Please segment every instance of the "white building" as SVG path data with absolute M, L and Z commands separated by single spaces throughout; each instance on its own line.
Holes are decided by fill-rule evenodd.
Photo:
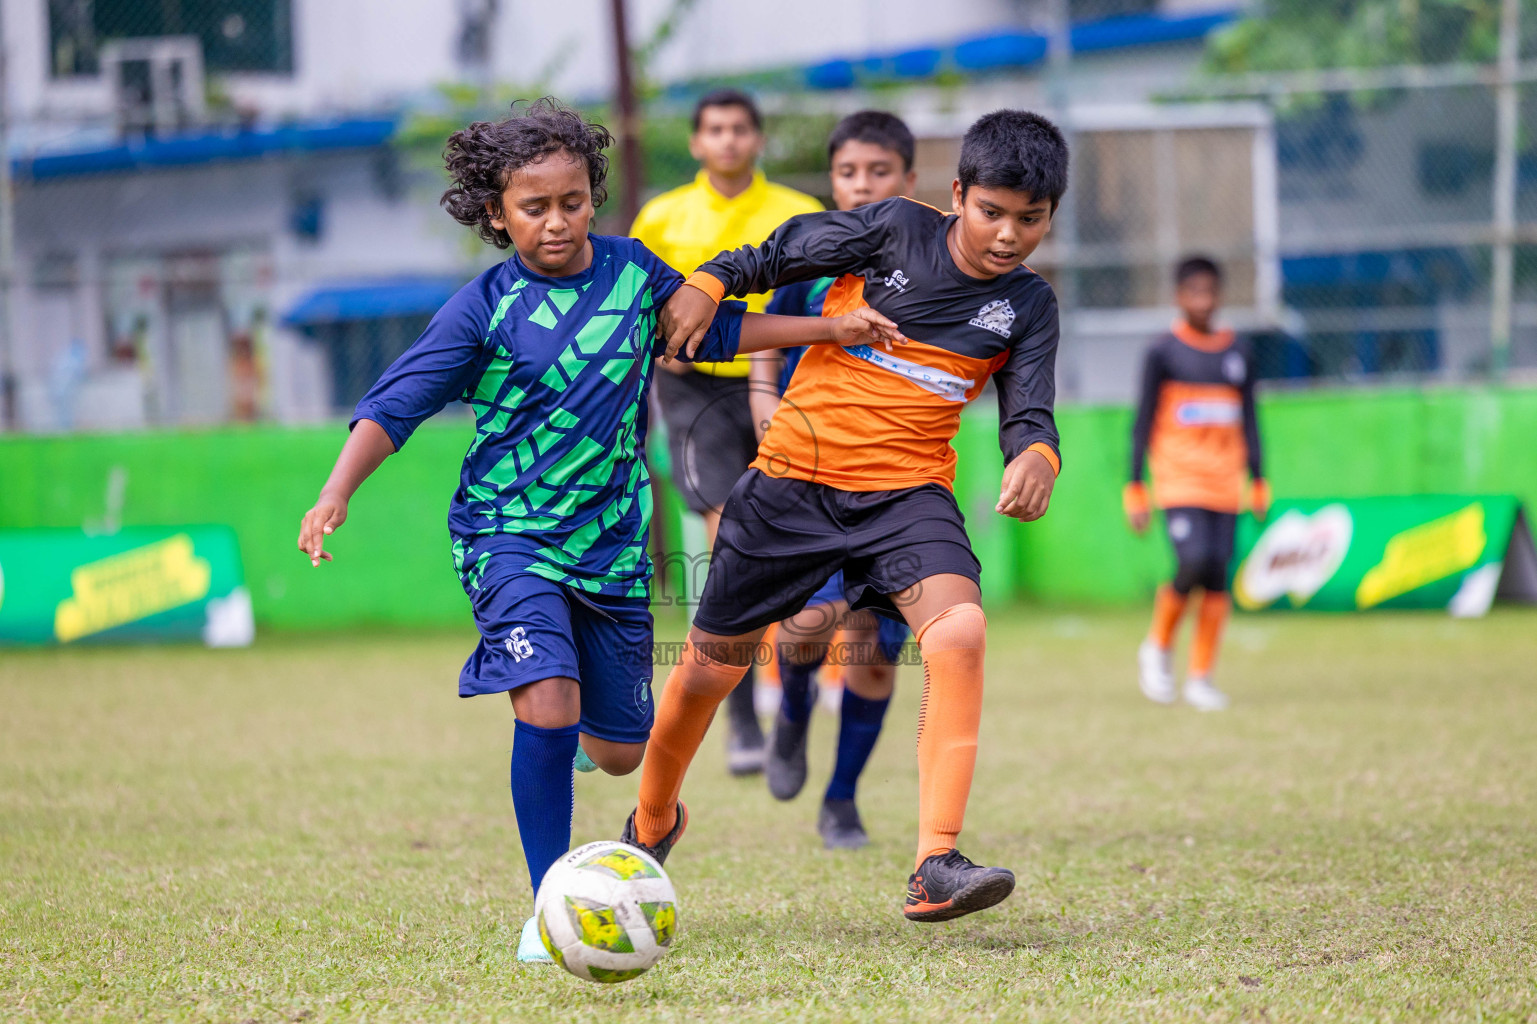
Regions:
M 446 110 L 444 85 L 550 90 L 574 101 L 603 99 L 612 87 L 613 39 L 606 0 L 457 0 L 2 0 L 17 227 L 9 333 L 20 426 L 35 430 L 222 421 L 232 416 L 306 420 L 341 411 L 411 337 L 456 284 L 497 256 L 436 208 L 442 178 L 429 153 L 407 153 L 389 140 L 415 117 Z M 1236 16 L 1233 5 L 1202 0 L 1072 0 L 1074 62 L 1058 78 L 1045 75 L 1049 0 L 868 0 L 831 6 L 806 0 L 750 5 L 730 0 L 630 0 L 631 44 L 648 55 L 642 70 L 680 107 L 709 76 L 755 72 L 771 109 L 778 86 L 801 107 L 840 111 L 869 101 L 861 86 L 875 77 L 895 86 L 881 93 L 925 136 L 920 187 L 938 195 L 949 179 L 956 133 L 975 114 L 1002 105 L 1058 108 L 1063 94 L 1088 111 L 1084 130 L 1152 129 L 1142 98 L 1187 82 L 1208 30 Z M 1265 117 L 1230 108 L 1197 125 L 1234 131 L 1243 187 L 1232 201 L 1243 246 L 1266 229 L 1261 193 Z M 1094 180 L 1073 185 L 1090 202 L 1076 229 L 1086 244 L 1117 203 L 1135 203 L 1138 149 L 1104 150 Z M 1150 246 L 1149 267 L 1204 236 L 1144 218 L 1108 241 Z M 1069 395 L 1117 397 L 1128 385 L 1086 350 L 1063 367 Z M 1163 302 L 1163 270 L 1121 269 L 1126 304 Z M 1274 271 L 1255 265 L 1247 302 L 1256 309 L 1274 298 Z M 1142 336 L 1147 319 L 1120 320 L 1098 332 L 1120 346 Z M 122 38 L 162 39 L 160 65 L 129 65 L 150 52 Z

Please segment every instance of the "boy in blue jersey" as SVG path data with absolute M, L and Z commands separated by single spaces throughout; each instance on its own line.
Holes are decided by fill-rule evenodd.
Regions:
M 807 739 L 815 696 L 814 675 L 829 656 L 831 640 L 841 630 L 843 681 L 838 738 L 833 770 L 816 821 L 827 849 L 864 847 L 869 841 L 855 801 L 857 784 L 873 750 L 892 696 L 896 661 L 910 631 L 905 623 L 866 610 L 850 613 L 841 570 L 813 595 L 803 610 L 781 624 L 777 649 L 782 698 L 769 743 L 765 772 L 770 793 L 780 801 L 797 797 L 807 779 Z M 839 121 L 828 141 L 830 189 L 838 210 L 849 210 L 912 192 L 916 182 L 914 136 L 903 120 L 887 112 L 864 109 Z M 760 357 L 753 362 L 753 416 L 761 441 L 804 350 L 792 349 Z M 833 278 L 792 283 L 776 291 L 767 312 L 819 317 Z
M 628 774 L 640 764 L 651 728 L 652 626 L 647 543 L 652 494 L 643 456 L 652 359 L 664 350 L 655 336 L 657 313 L 683 279 L 633 239 L 589 235 L 589 222 L 603 198 L 610 133 L 549 99 L 497 123 L 478 122 L 450 136 L 444 155 L 453 183 L 441 200 L 448 212 L 498 248 L 512 247 L 515 255 L 464 286 L 358 404 L 347 441 L 314 507 L 304 517 L 298 544 L 316 566 L 331 559 L 323 540 L 343 523 L 355 489 L 428 418 L 456 399 L 474 408 L 476 428 L 448 514 L 455 563 L 482 637 L 460 673 L 460 696 L 508 692 L 516 715 L 510 781 L 521 842 L 535 891 L 546 869 L 569 849 L 577 749 L 610 774 Z M 784 345 L 896 337 L 891 322 L 869 316 L 818 321 L 742 313 L 739 305 L 716 317 L 697 356 L 713 360 Z M 547 960 L 532 918 L 524 925 L 519 959 Z

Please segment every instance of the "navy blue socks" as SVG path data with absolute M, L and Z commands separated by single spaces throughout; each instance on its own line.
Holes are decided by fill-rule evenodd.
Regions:
M 803 724 L 809 719 L 814 702 L 814 677 L 824 658 L 807 664 L 795 664 L 782 660 L 779 667 L 782 692 L 781 711 L 790 723 Z
M 511 758 L 510 785 L 521 842 L 535 892 L 548 868 L 569 850 L 574 799 L 573 764 L 578 745 L 579 725 L 574 724 L 563 728 L 542 728 L 517 720 Z
M 860 697 L 845 687 L 842 696 L 839 732 L 834 770 L 825 795 L 825 800 L 852 800 L 855 796 L 858 780 L 875 746 L 891 699 L 873 700 Z

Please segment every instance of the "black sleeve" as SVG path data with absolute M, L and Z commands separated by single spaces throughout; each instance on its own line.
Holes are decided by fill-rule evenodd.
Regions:
M 1028 330 L 1012 345 L 1008 359 L 993 376 L 999 402 L 1000 424 L 999 438 L 1006 465 L 1035 443 L 1048 444 L 1060 461 L 1060 440 L 1054 417 L 1055 381 L 1055 363 L 1059 339 L 1058 308 L 1054 295 L 1048 289 L 1042 307 Z
M 905 199 L 895 198 L 851 210 L 815 212 L 793 216 L 778 228 L 762 244 L 724 251 L 698 269 L 722 281 L 726 294 L 739 296 L 768 291 L 788 284 L 828 276 L 835 277 L 862 270 L 881 249 L 894 222 L 909 211 L 903 207 L 916 205 Z
M 1161 346 L 1157 342 L 1148 349 L 1144 359 L 1138 405 L 1133 428 L 1130 476 L 1131 481 L 1138 482 L 1143 480 L 1146 455 L 1154 416 L 1163 378 L 1162 362 L 1159 351 Z
M 1247 461 L 1250 474 L 1253 479 L 1263 479 L 1263 465 L 1261 443 L 1258 430 L 1255 391 L 1254 362 L 1251 354 L 1247 354 L 1246 363 L 1248 369 L 1241 390 L 1242 418 L 1247 451 Z

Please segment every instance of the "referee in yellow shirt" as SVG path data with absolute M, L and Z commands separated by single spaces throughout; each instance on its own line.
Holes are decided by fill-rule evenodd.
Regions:
M 721 89 L 701 97 L 693 112 L 690 154 L 703 165 L 693 182 L 657 196 L 640 209 L 630 233 L 676 270 L 687 275 L 724 250 L 761 243 L 790 216 L 824 209 L 815 198 L 766 180 L 756 166 L 765 142 L 760 111 L 751 97 L 735 89 Z M 757 444 L 749 403 L 750 357 L 740 356 L 730 362 L 667 363 L 654 380 L 667 433 L 673 480 L 690 509 L 703 517 L 712 549 L 723 503 L 756 454 Z M 753 675 L 750 670 L 729 700 L 728 766 L 734 775 L 762 771 L 766 744 L 753 706 Z M 746 298 L 748 309 L 762 313 L 770 296 L 757 293 Z

